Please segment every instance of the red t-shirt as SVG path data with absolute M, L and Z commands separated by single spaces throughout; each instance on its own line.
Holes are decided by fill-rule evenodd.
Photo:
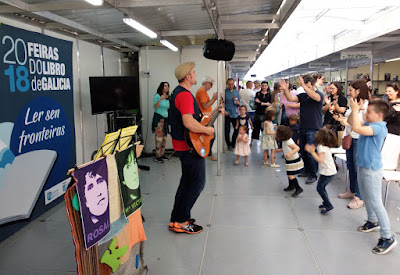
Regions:
M 178 94 L 175 98 L 175 107 L 178 109 L 182 116 L 185 114 L 190 114 L 194 115 L 194 102 L 193 97 L 190 93 L 186 91 L 187 92 L 182 92 Z M 186 141 L 184 139 L 183 141 L 179 140 L 172 139 L 173 149 L 176 151 L 186 151 L 190 150 L 190 149 Z

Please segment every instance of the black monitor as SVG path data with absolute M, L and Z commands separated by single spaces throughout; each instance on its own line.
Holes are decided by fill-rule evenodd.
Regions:
M 92 114 L 97 114 L 121 110 L 130 110 L 134 109 L 138 110 L 140 108 L 139 93 L 139 82 L 137 77 L 89 77 Z

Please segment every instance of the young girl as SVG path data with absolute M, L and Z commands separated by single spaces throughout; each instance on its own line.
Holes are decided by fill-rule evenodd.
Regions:
M 305 150 L 311 154 L 313 158 L 317 161 L 319 165 L 319 169 L 320 177 L 318 181 L 317 190 L 323 200 L 323 204 L 318 207 L 321 209 L 321 214 L 325 214 L 334 208 L 330 201 L 327 193 L 325 187 L 330 183 L 334 176 L 337 172 L 330 148 L 334 148 L 337 144 L 337 140 L 336 136 L 334 132 L 325 128 L 323 128 L 316 132 L 315 136 L 315 140 L 317 145 L 317 154 L 315 145 L 306 144 Z
M 252 131 L 254 128 L 252 124 L 251 118 L 247 115 L 247 110 L 246 106 L 242 105 L 239 108 L 240 115 L 238 116 L 236 125 L 235 129 L 239 129 L 239 126 L 245 125 L 249 130 L 251 127 Z M 247 133 L 248 135 L 248 130 Z
M 239 164 L 240 155 L 245 157 L 245 166 L 248 166 L 248 156 L 251 152 L 249 142 L 249 137 L 247 133 L 248 129 L 246 125 L 243 125 L 239 127 L 239 131 L 236 144 L 234 151 L 235 154 L 237 155 L 235 163 L 236 165 Z
M 276 133 L 274 129 L 275 127 L 272 121 L 275 119 L 276 114 L 275 110 L 267 110 L 265 116 L 265 121 L 263 124 L 263 132 L 262 136 L 261 149 L 264 150 L 264 165 L 269 165 L 274 168 L 276 168 L 281 167 L 275 163 L 275 151 L 279 148 L 275 139 L 275 135 Z M 268 162 L 269 149 L 270 151 L 271 149 L 271 163 Z
M 278 126 L 276 134 L 276 140 L 282 142 L 282 148 L 286 162 L 285 166 L 287 173 L 289 182 L 289 186 L 283 190 L 286 191 L 291 191 L 295 190 L 291 197 L 295 197 L 304 191 L 299 185 L 297 179 L 294 175 L 301 173 L 304 168 L 304 164 L 299 154 L 300 147 L 296 144 L 292 138 L 293 133 L 290 127 L 286 126 Z

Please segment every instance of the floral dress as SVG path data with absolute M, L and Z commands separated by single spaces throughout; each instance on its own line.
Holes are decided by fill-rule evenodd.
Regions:
M 262 135 L 261 148 L 263 150 L 267 150 L 278 149 L 278 146 L 274 135 L 267 135 L 267 131 L 266 130 L 268 126 L 270 132 L 275 132 L 274 125 L 272 122 L 265 121 L 264 123 L 264 127 Z

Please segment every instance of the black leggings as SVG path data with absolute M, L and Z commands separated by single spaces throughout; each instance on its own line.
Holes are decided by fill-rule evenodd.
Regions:
M 254 129 L 252 133 L 252 139 L 256 139 L 259 140 L 260 133 L 261 129 L 261 126 L 264 121 L 264 115 L 257 115 L 257 113 L 254 117 L 254 121 L 253 125 Z

